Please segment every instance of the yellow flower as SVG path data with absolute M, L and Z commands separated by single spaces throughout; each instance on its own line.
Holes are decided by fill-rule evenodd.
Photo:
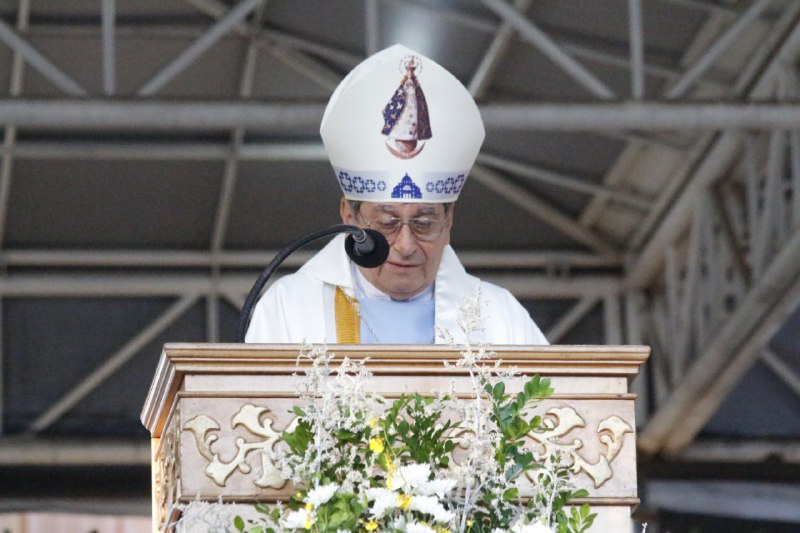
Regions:
M 368 425 L 373 429 L 376 429 L 377 427 L 378 419 L 376 418 L 372 418 L 372 419 L 368 421 Z
M 401 508 L 403 511 L 407 511 L 410 505 L 412 498 L 408 495 L 400 494 L 397 498 L 397 507 Z
M 309 502 L 310 503 L 306 503 L 305 508 L 307 510 L 311 510 L 313 509 L 313 505 Z
M 304 528 L 307 530 L 310 530 L 313 524 L 312 520 L 310 515 L 308 515 L 304 524 Z
M 369 448 L 373 453 L 377 454 L 381 454 L 384 450 L 384 445 L 382 440 L 380 437 L 376 437 L 369 440 Z
M 365 529 L 368 531 L 373 531 L 377 529 L 378 528 L 378 524 L 375 520 L 371 520 L 365 525 Z
M 472 519 L 468 519 L 470 520 L 467 520 L 466 524 L 468 527 L 472 527 L 474 523 L 474 520 Z

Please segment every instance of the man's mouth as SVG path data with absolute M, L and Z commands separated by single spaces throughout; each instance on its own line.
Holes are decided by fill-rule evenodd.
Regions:
M 412 264 L 398 263 L 389 261 L 385 264 L 387 264 L 395 268 L 405 269 L 409 269 L 414 268 L 419 266 L 421 265 L 416 264 Z

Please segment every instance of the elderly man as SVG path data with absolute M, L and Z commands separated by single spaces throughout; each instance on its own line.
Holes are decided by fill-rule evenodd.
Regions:
M 398 44 L 365 60 L 342 81 L 328 104 L 322 121 L 321 135 L 343 193 L 339 212 L 344 223 L 374 229 L 385 235 L 391 248 L 386 263 L 373 269 L 356 266 L 345 253 L 343 236 L 336 237 L 296 273 L 279 279 L 257 304 L 246 338 L 246 342 L 383 343 L 436 343 L 444 340 L 437 332 L 445 329 L 460 342 L 465 341 L 457 324 L 459 304 L 468 296 L 479 294 L 482 301 L 483 330 L 471 339 L 498 344 L 548 344 L 522 305 L 508 291 L 467 274 L 449 244 L 454 215 L 454 206 L 485 135 L 477 106 L 462 84 L 435 62 Z

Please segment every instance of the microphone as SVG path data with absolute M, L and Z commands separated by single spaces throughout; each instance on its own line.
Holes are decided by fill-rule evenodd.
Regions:
M 389 246 L 385 237 L 375 230 L 369 229 L 364 230 L 354 225 L 338 224 L 307 235 L 291 243 L 277 254 L 263 271 L 252 288 L 241 310 L 237 330 L 237 342 L 243 343 L 250 322 L 252 311 L 260 296 L 262 290 L 271 276 L 288 256 L 301 247 L 317 239 L 337 233 L 347 232 L 349 235 L 345 242 L 345 250 L 348 255 L 357 265 L 367 268 L 374 268 L 384 263 L 388 257 L 389 251 Z
M 362 267 L 369 268 L 375 268 L 383 264 L 388 257 L 390 250 L 388 242 L 384 235 L 373 229 L 366 229 L 359 232 L 353 232 L 348 235 L 345 242 L 345 249 L 347 254 L 353 262 Z

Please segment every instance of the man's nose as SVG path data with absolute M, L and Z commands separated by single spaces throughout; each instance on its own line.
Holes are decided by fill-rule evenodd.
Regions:
M 417 241 L 410 228 L 409 224 L 403 224 L 394 237 L 391 246 L 393 248 L 404 257 L 412 255 L 418 247 Z

